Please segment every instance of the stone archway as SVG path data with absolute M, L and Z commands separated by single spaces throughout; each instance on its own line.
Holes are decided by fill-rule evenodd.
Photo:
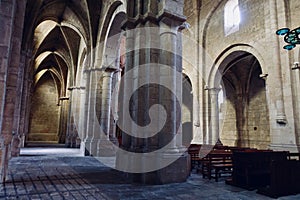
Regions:
M 102 64 L 102 70 L 97 81 L 96 109 L 97 117 L 99 121 L 101 127 L 109 140 L 116 142 L 117 121 L 116 117 L 116 113 L 112 113 L 112 111 L 116 111 L 116 102 L 112 102 L 113 89 L 114 91 L 119 83 L 122 70 L 122 65 L 124 65 L 121 60 L 125 56 L 121 49 L 125 48 L 123 41 L 125 40 L 125 36 L 122 34 L 121 25 L 126 18 L 126 14 L 121 9 L 121 11 L 117 9 L 114 14 L 109 27 L 107 31 L 107 37 L 104 43 L 105 47 L 103 51 L 104 56 Z
M 235 51 L 228 55 L 221 63 L 219 68 L 222 76 L 222 86 L 224 101 L 224 105 L 221 106 L 222 118 L 222 122 L 220 130 L 220 138 L 224 145 L 232 145 L 246 147 L 259 148 L 257 149 L 267 148 L 270 143 L 270 138 L 269 115 L 267 103 L 265 79 L 267 75 L 263 74 L 260 64 L 255 56 L 245 51 Z

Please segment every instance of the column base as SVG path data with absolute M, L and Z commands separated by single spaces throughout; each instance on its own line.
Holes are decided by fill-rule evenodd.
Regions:
M 88 155 L 91 156 L 96 156 L 97 154 L 97 144 L 99 139 L 92 139 L 90 140 L 86 140 L 85 143 L 85 148 L 87 152 Z
M 190 174 L 191 165 L 189 164 L 191 163 L 189 154 L 187 153 L 186 153 L 181 156 L 174 162 L 168 166 L 162 169 L 158 170 L 159 185 L 160 184 L 165 184 L 172 183 L 185 182 Z M 165 155 L 168 156 L 175 156 L 173 155 Z
M 80 145 L 80 155 L 85 156 L 90 156 L 90 154 L 86 147 L 86 146 L 85 142 L 82 141 Z
M 81 141 L 80 137 L 77 137 L 76 139 L 76 143 L 75 148 L 80 148 L 81 142 Z
M 94 139 L 96 140 L 92 140 L 90 144 L 90 155 L 93 156 L 97 156 L 98 152 L 98 145 L 99 139 Z
M 115 137 L 110 137 L 110 139 L 109 140 L 114 144 L 117 146 L 119 146 L 119 142 L 117 138 Z
M 71 141 L 70 136 L 66 136 L 65 143 L 65 147 L 67 148 L 71 147 Z
M 172 163 L 166 167 L 163 168 L 152 172 L 142 173 L 126 173 L 127 176 L 129 180 L 134 183 L 149 184 L 165 184 L 174 183 L 185 182 L 190 174 L 191 166 L 190 156 L 186 153 L 182 154 L 184 155 L 179 156 L 179 158 Z M 130 161 L 130 156 L 126 158 L 123 158 L 127 156 L 125 155 L 121 158 L 117 156 L 117 165 L 119 164 L 123 164 L 127 165 L 134 164 L 133 160 Z M 178 154 L 170 153 L 165 153 L 162 157 L 157 159 L 157 161 L 165 159 L 170 159 L 174 157 L 174 156 L 178 157 Z M 144 159 L 142 157 L 140 161 L 134 160 L 139 163 L 137 164 L 143 164 L 139 162 L 143 160 Z M 129 168 L 135 167 L 133 166 L 126 166 Z
M 178 148 L 176 147 L 172 148 L 170 148 L 166 149 L 165 153 L 168 154 L 173 155 L 171 154 L 176 154 L 180 152 Z
M 109 157 L 116 156 L 117 149 L 115 145 L 110 141 L 106 139 L 101 139 L 98 141 L 97 148 L 97 156 L 100 157 Z

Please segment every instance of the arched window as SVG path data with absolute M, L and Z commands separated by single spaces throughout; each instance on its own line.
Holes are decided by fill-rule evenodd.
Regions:
M 238 0 L 229 0 L 226 4 L 224 10 L 224 30 L 225 36 L 226 36 L 239 30 L 240 18 L 240 13 Z

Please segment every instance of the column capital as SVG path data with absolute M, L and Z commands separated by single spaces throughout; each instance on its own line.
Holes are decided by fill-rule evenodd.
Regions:
M 133 29 L 139 24 L 144 24 L 149 21 L 155 24 L 159 24 L 161 20 L 165 23 L 170 24 L 179 23 L 174 26 L 179 26 L 186 21 L 186 17 L 183 14 L 184 0 L 150 0 L 146 2 L 143 0 L 139 0 L 137 1 L 129 1 L 127 5 L 127 13 L 128 17 L 126 21 L 122 25 L 122 29 Z
M 71 86 L 67 88 L 67 89 L 71 91 L 75 89 L 77 87 L 75 86 Z
M 83 73 L 90 73 L 92 69 L 93 68 L 87 68 L 83 70 Z
M 158 7 L 158 13 L 157 17 L 159 21 L 162 21 L 167 24 L 172 25 L 179 26 L 184 22 L 186 21 L 186 17 L 183 14 L 184 0 L 159 0 Z
M 114 72 L 119 70 L 121 70 L 117 68 L 110 65 L 108 66 L 102 65 L 104 66 L 92 68 L 91 71 L 94 72 Z
M 219 87 L 214 87 L 210 88 L 207 86 L 205 86 L 204 90 L 206 90 L 210 92 L 216 92 L 217 93 L 223 89 Z
M 73 91 L 71 90 L 76 90 L 85 89 L 85 87 L 83 86 L 71 86 L 67 88 L 69 89 L 67 90 Z
M 158 16 L 158 20 L 161 26 L 162 23 L 167 25 L 171 27 L 176 27 L 177 29 L 186 21 L 186 17 L 182 15 L 183 16 L 178 16 L 168 12 L 169 11 L 165 11 L 160 15 Z
M 63 101 L 68 100 L 69 100 L 69 97 L 60 97 L 59 100 Z
M 104 71 L 103 67 L 94 67 L 96 68 L 92 68 L 91 71 L 92 72 L 99 72 Z
M 113 72 L 111 73 L 117 72 L 122 70 L 117 68 L 110 66 L 107 67 L 103 70 L 106 72 Z

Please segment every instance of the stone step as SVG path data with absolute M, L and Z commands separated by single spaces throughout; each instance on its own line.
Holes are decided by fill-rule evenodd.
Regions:
M 32 142 L 28 142 L 26 143 L 26 147 L 45 147 L 60 148 L 65 148 L 65 144 L 60 144 L 56 142 L 58 141 L 55 141 L 51 142 L 51 140 L 48 144 L 48 142 L 46 143 L 43 141 L 36 141 Z
M 56 143 L 58 142 L 58 138 L 57 133 L 30 133 L 28 136 L 28 137 L 27 141 L 30 142 L 40 142 L 51 143 L 56 142 Z

